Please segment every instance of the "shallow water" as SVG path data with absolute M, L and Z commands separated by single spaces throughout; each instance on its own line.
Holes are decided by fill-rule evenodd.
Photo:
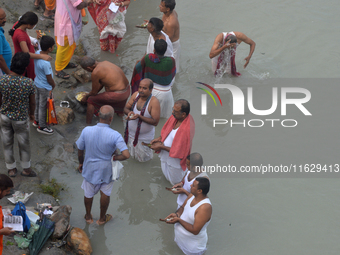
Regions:
M 176 7 L 181 25 L 181 69 L 176 78 L 176 83 L 173 89 L 175 99 L 188 98 L 192 106 L 192 114 L 196 123 L 196 131 L 193 148 L 204 156 L 204 165 L 219 165 L 302 164 L 311 163 L 336 164 L 338 159 L 337 131 L 339 125 L 337 80 L 339 73 L 340 52 L 337 46 L 340 37 L 337 26 L 340 22 L 338 1 L 264 1 L 218 1 L 212 2 L 188 0 L 184 2 L 178 2 Z M 208 229 L 209 240 L 207 254 L 337 254 L 340 249 L 338 238 L 340 233 L 339 222 L 340 200 L 338 194 L 339 179 L 334 175 L 293 175 L 262 177 L 253 178 L 249 175 L 232 176 L 223 174 L 211 174 L 212 187 L 209 195 L 213 205 L 213 217 Z M 176 210 L 176 196 L 164 189 L 170 185 L 163 177 L 157 155 L 151 162 L 141 164 L 131 159 L 124 163 L 125 168 L 121 179 L 114 186 L 108 211 L 115 219 L 104 226 L 86 225 L 84 219 L 83 192 L 80 187 L 83 178 L 73 170 L 77 167 L 76 155 L 62 165 L 55 165 L 50 175 L 67 184 L 69 190 L 62 195 L 62 203 L 73 205 L 72 225 L 85 229 L 89 234 L 93 248 L 93 254 L 182 254 L 173 240 L 173 227 L 157 220 Z M 261 101 L 254 102 L 266 109 L 270 106 L 271 86 L 279 86 L 304 87 L 311 91 L 312 99 L 307 108 L 314 116 L 308 117 L 302 116 L 300 112 L 288 107 L 289 115 L 284 119 L 297 118 L 300 124 L 294 128 L 275 127 L 245 128 L 212 127 L 212 118 L 230 118 L 230 99 L 222 92 L 223 100 L 227 99 L 225 108 L 214 108 L 214 113 L 207 116 L 200 116 L 200 95 L 195 92 L 196 82 L 204 82 L 208 84 L 227 83 L 238 85 L 244 92 L 246 87 L 253 86 L 255 95 L 261 96 Z M 92 48 L 89 54 L 101 60 L 108 60 L 118 65 L 125 65 L 132 70 L 136 60 L 143 56 L 146 47 L 148 32 L 134 26 L 151 17 L 161 17 L 158 7 L 159 1 L 146 1 L 132 1 L 126 17 L 128 31 L 115 54 L 101 52 L 97 38 L 98 32 L 91 19 L 82 36 L 85 46 Z M 210 71 L 209 51 L 216 35 L 223 31 L 241 31 L 256 42 L 256 49 L 247 68 L 242 69 L 243 61 L 249 51 L 249 45 L 241 44 L 238 48 L 235 62 L 242 77 L 233 78 L 226 75 L 217 82 Z M 85 124 L 85 116 L 77 116 L 76 122 L 80 130 L 69 130 L 70 139 L 76 140 Z M 92 215 L 96 221 L 99 216 L 99 196 L 95 196 Z M 123 133 L 123 123 L 117 117 L 111 127 Z M 155 131 L 158 136 L 165 120 L 161 120 Z M 248 111 L 245 118 L 255 118 Z M 208 110 L 215 106 L 208 102 Z M 279 113 L 275 112 L 274 116 L 280 119 Z

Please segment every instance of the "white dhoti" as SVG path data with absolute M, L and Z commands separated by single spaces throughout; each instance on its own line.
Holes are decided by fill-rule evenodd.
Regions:
M 147 140 L 139 139 L 138 138 L 138 143 L 134 147 L 133 144 L 134 138 L 130 137 L 129 136 L 128 142 L 128 146 L 129 152 L 131 156 L 132 157 L 136 159 L 140 162 L 145 162 L 151 160 L 153 157 L 153 150 L 151 149 L 147 146 L 142 145 L 142 142 L 146 143 L 150 143 L 152 139 Z
M 180 40 L 179 38 L 176 42 L 172 42 L 173 49 L 173 53 L 176 63 L 176 73 L 180 72 L 179 71 L 180 65 L 179 67 L 180 53 Z
M 164 55 L 164 56 L 173 57 L 174 57 L 173 52 L 173 46 L 171 41 L 168 35 L 162 31 L 161 31 L 164 36 L 165 36 L 167 44 L 167 49 Z M 150 34 L 148 41 L 146 52 L 146 54 L 154 53 L 154 45 L 155 41 L 152 35 Z
M 187 172 L 183 170 L 180 164 L 180 159 L 176 158 L 172 158 L 169 156 L 169 152 L 162 150 L 159 156 L 161 161 L 161 165 L 162 171 L 166 179 L 173 185 L 177 184 L 177 183 L 181 182 L 186 173 Z
M 163 118 L 168 118 L 171 116 L 172 112 L 172 108 L 174 105 L 174 101 L 172 91 L 172 87 L 174 80 L 173 78 L 173 81 L 169 84 L 171 85 L 164 86 L 154 83 L 154 87 L 152 92 L 153 96 L 154 96 L 159 100 L 161 112 L 160 117 Z
M 142 122 L 140 127 L 137 145 L 135 147 L 133 144 L 138 126 L 139 119 L 138 118 L 135 120 L 129 120 L 129 133 L 128 146 L 129 152 L 132 157 L 136 159 L 140 162 L 145 162 L 153 158 L 153 150 L 146 146 L 141 144 L 143 142 L 149 144 L 154 138 L 155 130 L 155 126 L 145 123 L 147 122 Z M 147 118 L 151 118 L 152 117 L 149 111 L 150 100 L 146 106 L 145 111 L 143 116 Z M 137 102 L 133 108 L 133 112 L 140 115 L 141 111 L 137 109 Z
M 174 226 L 175 237 L 175 241 L 184 254 L 189 255 L 200 255 L 204 254 L 207 249 L 206 247 L 208 239 L 207 232 L 207 227 L 209 224 L 211 219 L 207 222 L 206 222 L 198 234 L 194 234 L 185 229 L 181 224 L 177 222 Z M 195 197 L 193 196 L 189 199 L 184 207 L 182 215 L 180 217 L 182 220 L 190 224 L 194 224 L 196 215 L 196 211 L 201 205 L 206 204 L 211 204 L 210 199 L 206 198 L 202 200 L 195 205 L 191 207 L 191 203 Z

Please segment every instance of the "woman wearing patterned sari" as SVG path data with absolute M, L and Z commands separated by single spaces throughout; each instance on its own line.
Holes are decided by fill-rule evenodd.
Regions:
M 88 6 L 88 10 L 90 14 L 95 22 L 98 28 L 100 36 L 100 46 L 103 51 L 108 51 L 108 50 L 112 53 L 114 53 L 122 39 L 126 31 L 125 18 L 126 10 L 130 3 L 130 0 L 94 0 L 94 2 Z M 109 8 L 111 2 L 120 8 L 118 10 L 116 13 L 112 12 Z

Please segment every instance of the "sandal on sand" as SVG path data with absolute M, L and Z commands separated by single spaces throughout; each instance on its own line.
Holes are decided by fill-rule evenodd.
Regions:
M 93 221 L 92 213 L 91 215 L 91 219 L 89 220 L 86 219 L 86 215 L 85 214 L 84 218 L 86 222 L 86 223 L 91 224 L 95 221 Z
M 98 219 L 96 223 L 99 225 L 102 225 L 106 223 L 112 219 L 112 215 L 108 214 L 106 214 L 105 217 L 105 222 L 103 223 L 99 223 L 99 221 Z
M 62 70 L 60 71 L 55 73 L 55 75 L 59 78 L 65 79 L 69 79 L 70 77 L 70 75 L 66 73 Z
M 22 176 L 29 177 L 35 177 L 38 175 L 32 170 L 30 170 L 29 174 L 24 174 L 24 171 L 22 172 L 21 173 Z
M 79 66 L 77 64 L 70 62 L 69 62 L 67 66 L 64 68 L 67 69 L 77 68 Z
M 13 169 L 9 169 L 8 172 L 8 176 L 11 177 L 16 177 L 17 173 L 17 169 L 15 168 Z

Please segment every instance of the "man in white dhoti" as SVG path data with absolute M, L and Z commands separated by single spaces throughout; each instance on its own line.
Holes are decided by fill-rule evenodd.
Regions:
M 164 25 L 162 20 L 158 18 L 151 18 L 147 26 L 147 30 L 149 31 L 150 35 L 148 41 L 146 52 L 146 54 L 154 53 L 154 44 L 157 39 L 162 39 L 166 41 L 167 45 L 167 49 L 164 55 L 165 56 L 169 57 L 173 57 L 173 48 L 172 43 L 169 37 L 166 33 L 162 31 Z
M 255 49 L 255 42 L 244 34 L 240 32 L 224 32 L 217 35 L 217 36 L 211 49 L 209 56 L 212 60 L 212 70 L 217 77 L 221 77 L 225 73 L 231 74 L 235 76 L 240 76 L 241 74 L 236 71 L 235 59 L 236 51 L 237 46 L 242 42 L 244 42 L 250 45 L 250 51 L 248 56 L 244 59 L 246 62 L 243 67 L 246 68 Z
M 163 30 L 169 37 L 172 43 L 173 49 L 173 54 L 176 62 L 176 66 L 177 72 L 179 72 L 179 68 L 180 46 L 180 27 L 178 19 L 178 15 L 176 11 L 174 9 L 176 4 L 175 0 L 161 0 L 161 2 L 159 6 L 160 10 L 163 14 L 162 20 L 164 24 Z
M 206 247 L 208 239 L 207 232 L 207 227 L 211 221 L 212 211 L 212 206 L 207 194 L 210 188 L 210 184 L 209 179 L 202 177 L 198 177 L 191 186 L 191 193 L 181 207 L 175 212 L 166 217 L 166 223 L 171 224 L 175 224 L 174 228 L 175 236 L 175 241 L 184 254 L 189 255 L 203 255 L 207 249 Z
M 172 111 L 172 107 L 174 103 L 172 91 L 172 86 L 174 82 L 174 78 L 176 73 L 176 66 L 174 57 L 169 57 L 163 56 L 167 49 L 167 43 L 162 39 L 157 39 L 154 46 L 155 50 L 154 49 L 155 54 L 151 53 L 144 56 L 141 61 L 137 62 L 132 75 L 131 86 L 132 94 L 138 90 L 140 81 L 145 78 L 149 78 L 153 81 L 154 85 L 153 94 L 159 101 L 161 109 L 161 113 L 160 114 L 161 118 L 170 118 Z
M 127 120 L 125 132 L 125 136 L 124 137 L 129 149 L 130 155 L 139 161 L 144 162 L 153 159 L 153 151 L 147 146 L 154 138 L 155 130 L 155 126 L 157 126 L 160 118 L 160 105 L 158 100 L 156 97 L 152 96 L 153 84 L 152 80 L 145 78 L 140 82 L 138 91 L 133 94 L 127 103 L 124 109 L 124 112 L 127 116 L 126 120 Z
M 159 155 L 161 162 L 162 171 L 166 179 L 173 185 L 181 181 L 186 173 L 186 158 L 190 153 L 193 139 L 195 132 L 195 124 L 190 112 L 190 105 L 188 101 L 183 99 L 177 100 L 174 105 L 172 114 L 163 127 L 161 131 L 161 136 L 151 141 L 151 147 L 157 154 L 159 151 Z

